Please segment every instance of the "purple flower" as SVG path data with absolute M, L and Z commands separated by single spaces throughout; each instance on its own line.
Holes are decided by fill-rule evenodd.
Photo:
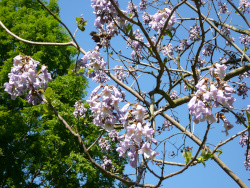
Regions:
M 243 14 L 246 12 L 250 13 L 248 12 L 250 12 L 249 8 L 250 10 L 250 2 L 247 1 L 249 0 L 240 0 L 239 6 L 238 9 L 243 12 Z
M 189 31 L 190 35 L 189 33 L 189 39 L 192 41 L 199 41 L 200 39 L 200 27 L 196 22 L 195 25 L 192 27 L 191 28 Z
M 173 90 L 171 94 L 170 93 L 170 98 L 173 100 L 178 99 L 180 97 L 177 95 L 177 91 Z
M 173 50 L 172 44 L 170 42 L 169 44 L 165 45 L 163 49 L 162 54 L 166 56 L 170 56 L 174 55 Z
M 140 150 L 138 150 L 139 155 L 140 154 L 143 154 L 147 160 L 149 157 L 149 159 L 153 159 L 155 156 L 159 155 L 159 153 L 154 151 L 154 150 L 151 149 L 150 143 L 146 142 L 145 142 Z
M 178 49 L 180 52 L 185 50 L 189 45 L 189 43 L 188 39 L 185 39 L 181 40 L 180 44 L 178 48 Z
M 77 101 L 74 106 L 75 108 L 74 113 L 73 111 L 73 116 L 74 114 L 75 118 L 80 117 L 84 117 L 87 110 L 84 106 L 84 105 L 81 101 Z
M 42 85 L 44 90 L 45 89 L 47 88 L 47 82 L 50 82 L 52 79 L 50 73 L 48 73 L 46 65 L 42 65 L 41 69 L 38 76 L 36 68 L 39 63 L 39 62 L 34 60 L 31 58 L 27 56 L 24 57 L 20 55 L 19 55 L 14 58 L 13 59 L 13 66 L 11 69 L 11 73 L 8 74 L 9 79 L 9 83 L 4 83 L 5 91 L 9 93 L 11 96 L 11 100 L 15 100 L 17 96 L 21 96 L 24 93 L 29 89 L 29 91 L 27 95 L 26 94 L 26 98 L 29 104 L 36 105 L 38 101 L 38 97 L 37 93 L 39 88 L 40 89 Z
M 240 38 L 239 36 L 240 43 L 247 47 L 248 46 L 250 46 L 250 36 L 242 34 L 241 34 Z
M 222 14 L 229 13 L 227 6 L 227 4 L 225 3 L 221 3 L 221 0 L 218 1 L 219 10 L 219 14 Z
M 160 10 L 155 14 L 152 16 L 151 17 L 151 21 L 149 22 L 149 26 L 154 30 L 158 32 L 160 32 L 162 30 L 172 11 L 171 9 L 167 8 L 163 9 L 165 10 Z M 168 23 L 166 29 L 167 30 L 171 31 L 173 29 L 173 25 L 174 25 L 176 21 L 175 17 L 177 16 L 174 14 L 172 14 L 171 18 L 170 18 Z
M 211 55 L 212 54 L 213 48 L 211 44 L 207 44 L 209 45 L 206 45 L 204 50 L 202 50 L 203 57 L 204 55 L 206 57 Z

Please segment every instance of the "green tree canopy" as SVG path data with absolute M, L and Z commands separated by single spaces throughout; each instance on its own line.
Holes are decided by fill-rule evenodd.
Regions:
M 91 124 L 91 120 L 87 115 L 85 119 L 77 120 L 73 114 L 75 102 L 84 98 L 88 81 L 82 76 L 77 76 L 74 72 L 67 69 L 74 64 L 74 57 L 77 53 L 74 47 L 45 46 L 33 45 L 21 42 L 11 36 L 1 28 L 0 33 L 0 143 L 0 187 L 82 187 L 110 187 L 114 186 L 114 180 L 106 177 L 96 169 L 92 167 L 81 152 L 81 148 L 72 135 L 71 136 L 64 126 L 52 113 L 48 106 L 42 104 L 35 106 L 29 105 L 23 97 L 18 97 L 14 102 L 4 90 L 3 84 L 8 81 L 8 75 L 13 63 L 12 58 L 19 54 L 26 55 L 32 55 L 32 58 L 39 61 L 43 64 L 47 65 L 54 80 L 49 85 L 53 92 L 51 98 L 53 104 L 64 118 L 71 124 L 86 141 L 85 145 L 91 145 L 100 134 L 101 134 L 97 127 Z M 69 36 L 54 18 L 35 1 L 31 0 L 0 0 L 0 20 L 14 33 L 24 39 L 39 42 L 67 42 L 71 40 Z M 59 15 L 59 9 L 57 1 L 52 0 L 48 2 L 43 1 L 54 14 Z M 89 153 L 96 158 L 102 158 L 103 153 L 100 150 L 98 146 L 94 146 Z M 111 153 L 116 159 L 117 164 L 123 164 L 124 160 L 118 159 L 117 152 Z

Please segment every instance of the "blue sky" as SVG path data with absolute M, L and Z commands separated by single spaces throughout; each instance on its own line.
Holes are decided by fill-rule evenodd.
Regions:
M 221 187 L 234 188 L 239 186 L 213 161 L 210 160 L 206 162 L 206 168 L 201 164 L 199 164 L 194 167 L 190 167 L 188 170 L 181 174 L 164 181 L 163 183 L 163 187 L 173 188 L 186 187 L 201 187 L 205 188 L 216 187 Z M 74 33 L 76 29 L 76 24 L 75 17 L 80 17 L 81 13 L 88 22 L 84 32 L 78 31 L 76 39 L 81 46 L 85 51 L 93 50 L 95 45 L 89 34 L 91 31 L 95 31 L 94 22 L 95 18 L 90 0 L 59 0 L 60 11 L 61 20 L 65 23 L 72 33 Z M 250 180 L 249 172 L 246 171 L 243 165 L 245 148 L 241 148 L 239 144 L 239 137 L 221 148 L 224 151 L 220 157 L 228 167 L 240 177 L 246 185 L 250 186 Z M 221 124 L 212 124 L 214 128 L 210 131 L 208 136 L 211 143 L 219 143 L 220 140 L 224 140 L 228 138 L 221 132 L 222 128 Z M 188 124 L 188 120 L 184 120 L 189 116 L 182 116 L 183 110 L 187 111 L 187 106 L 186 106 L 175 109 L 175 110 L 184 126 Z M 146 77 L 143 77 L 144 81 L 142 86 L 145 90 L 153 87 L 154 83 L 151 84 L 150 79 Z M 154 184 L 156 183 L 156 179 L 149 172 L 145 179 L 145 183 Z M 112 43 L 117 48 L 126 50 L 126 43 L 117 40 Z M 180 167 L 166 166 L 165 169 L 165 175 L 180 169 Z M 89 90 L 88 97 L 92 90 L 98 85 L 91 80 L 89 80 Z M 204 130 L 205 126 L 198 124 L 195 128 L 195 133 L 200 133 Z M 163 133 L 163 136 L 158 139 L 169 136 L 173 133 L 179 132 L 174 128 L 173 131 Z M 168 161 L 176 161 L 184 163 L 184 159 L 181 156 L 172 160 L 167 158 Z M 234 133 L 243 130 L 243 127 L 235 124 Z M 135 173 L 134 169 L 128 167 L 124 173 L 131 174 Z M 126 0 L 120 0 L 122 7 L 126 7 Z M 187 16 L 191 14 L 190 9 L 186 11 L 182 10 Z M 198 147 L 191 141 L 189 146 L 194 146 L 194 149 Z M 160 174 L 160 168 L 155 167 L 156 172 Z M 173 151 L 173 148 L 166 148 L 167 152 Z M 160 117 L 158 123 L 161 124 L 162 120 Z M 242 103 L 246 102 L 250 104 L 248 99 Z M 128 54 L 128 57 L 130 52 L 123 52 Z M 162 155 L 157 158 L 161 159 Z M 107 56 L 104 53 L 104 58 Z M 203 138 L 203 135 L 199 136 Z M 174 143 L 174 140 L 170 141 Z M 233 133 L 229 134 L 232 136 Z M 129 100 L 133 98 L 130 97 Z

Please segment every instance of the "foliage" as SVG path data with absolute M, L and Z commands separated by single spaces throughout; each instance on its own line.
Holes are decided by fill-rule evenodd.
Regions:
M 90 162 L 86 160 L 79 145 L 53 113 L 49 106 L 45 104 L 40 104 L 36 106 L 29 105 L 23 97 L 18 97 L 16 101 L 11 100 L 9 95 L 4 90 L 3 84 L 8 80 L 8 74 L 13 63 L 13 56 L 20 54 L 30 55 L 37 60 L 48 66 L 54 80 L 49 85 L 44 94 L 49 97 L 51 102 L 68 122 L 75 128 L 77 127 L 78 131 L 86 140 L 86 144 L 89 145 L 95 140 L 100 133 L 96 126 L 90 123 L 92 121 L 88 116 L 83 120 L 79 121 L 74 118 L 73 114 L 75 101 L 85 98 L 88 81 L 82 76 L 78 76 L 74 73 L 67 74 L 69 65 L 74 64 L 74 57 L 78 51 L 72 47 L 35 46 L 18 41 L 1 29 L 0 36 L 0 116 L 0 187 L 47 187 L 51 186 L 56 187 L 76 187 L 87 186 L 110 187 L 114 186 L 114 179 L 108 178 L 92 166 Z M 71 39 L 65 31 L 52 16 L 35 1 L 31 0 L 0 0 L 0 19 L 12 32 L 25 39 L 40 42 L 67 42 Z M 50 10 L 57 15 L 59 14 L 59 9 L 57 1 L 44 2 Z M 99 159 L 102 157 L 99 147 L 93 147 L 89 153 Z M 125 160 L 117 160 L 117 164 L 122 164 Z

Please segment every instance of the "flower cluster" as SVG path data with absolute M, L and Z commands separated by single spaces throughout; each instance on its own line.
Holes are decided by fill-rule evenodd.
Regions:
M 181 39 L 180 45 L 178 47 L 178 51 L 180 51 L 180 52 L 185 50 L 189 45 L 189 41 L 187 39 L 183 39 L 182 41 Z
M 147 6 L 146 0 L 141 0 L 139 4 L 139 7 L 141 11 L 142 11 L 146 10 L 148 5 Z
M 250 12 L 249 8 L 250 10 L 250 2 L 247 1 L 249 0 L 240 0 L 239 6 L 238 9 L 243 12 L 243 14 L 246 12 L 250 13 L 248 12 Z
M 211 44 L 207 44 L 209 45 L 206 45 L 204 50 L 202 50 L 203 57 L 204 56 L 207 57 L 205 56 L 210 56 L 211 55 L 213 50 L 213 46 Z
M 115 168 L 111 160 L 109 159 L 108 158 L 105 154 L 103 157 L 103 164 L 100 165 L 106 170 L 111 171 L 109 170 L 114 170 Z
M 90 106 L 90 110 L 92 111 L 94 118 L 93 123 L 99 127 L 104 129 L 109 132 L 110 131 L 114 129 L 115 122 L 116 123 L 122 123 L 121 120 L 125 113 L 128 107 L 125 106 L 123 109 L 119 109 L 119 103 L 123 101 L 121 92 L 114 86 L 105 86 L 101 85 L 97 87 L 92 91 L 91 96 L 89 100 L 87 100 Z M 103 90 L 98 95 L 98 93 L 101 88 L 103 88 Z
M 17 96 L 21 96 L 23 94 L 29 89 L 29 91 L 27 95 L 26 94 L 26 98 L 29 104 L 31 104 L 36 105 L 38 100 L 38 94 L 37 96 L 38 89 L 42 88 L 45 89 L 47 88 L 47 82 L 50 82 L 52 79 L 50 73 L 48 73 L 47 69 L 48 68 L 44 65 L 41 66 L 41 70 L 37 73 L 37 67 L 39 64 L 39 62 L 35 60 L 28 56 L 25 56 L 19 55 L 14 58 L 13 59 L 13 66 L 11 69 L 11 73 L 8 74 L 9 80 L 9 82 L 4 84 L 5 90 L 7 92 L 11 95 L 11 100 L 15 100 Z
M 103 23 L 108 23 L 108 21 L 110 21 L 117 16 L 118 13 L 117 12 L 115 9 L 115 8 L 109 0 L 91 0 L 92 4 L 91 5 L 93 9 L 94 7 L 94 14 L 96 15 L 96 19 L 94 25 L 98 27 L 96 28 L 102 29 L 101 26 L 105 24 Z M 119 7 L 118 0 L 114 0 L 115 4 Z
M 222 3 L 221 0 L 218 1 L 219 10 L 219 14 L 222 14 L 229 13 L 227 6 L 227 4 L 226 3 Z
M 248 89 L 247 85 L 246 87 L 246 82 L 242 82 L 242 84 L 238 85 L 237 91 L 237 95 L 240 96 L 244 97 L 242 98 L 244 99 L 249 96 L 247 95 Z
M 155 150 L 151 149 L 151 145 L 150 143 L 152 142 L 156 144 L 157 142 L 153 137 L 154 132 L 149 123 L 144 123 L 138 122 L 133 124 L 126 127 L 126 135 L 124 135 L 124 140 L 120 142 L 118 149 L 117 147 L 117 152 L 119 152 L 119 156 L 125 157 L 128 150 L 128 155 L 131 159 L 130 164 L 132 167 L 136 168 L 137 164 L 137 160 L 138 154 L 143 154 L 145 158 L 153 159 L 155 156 L 159 155 L 159 153 L 154 151 Z M 142 115 L 143 114 L 141 105 L 137 107 L 138 111 L 137 112 Z M 139 117 L 138 115 L 138 119 L 140 119 Z
M 170 56 L 174 55 L 173 48 L 172 44 L 170 43 L 168 44 L 163 47 L 163 49 L 162 54 L 166 56 Z
M 143 12 L 142 16 L 144 24 L 147 25 L 152 21 L 151 17 L 152 17 L 149 13 L 145 11 L 146 12 Z
M 155 14 L 151 16 L 151 21 L 149 22 L 149 26 L 154 30 L 158 32 L 162 32 L 161 31 L 164 27 L 172 11 L 172 10 L 168 8 L 164 8 L 166 9 L 160 10 Z M 173 28 L 174 23 L 175 25 L 176 19 L 176 15 L 174 14 L 172 14 L 167 24 L 167 27 L 164 29 L 171 31 Z
M 117 32 L 118 28 L 125 29 L 127 26 L 127 21 L 123 17 L 119 16 L 115 8 L 109 0 L 91 0 L 92 2 L 91 6 L 94 8 L 94 14 L 96 15 L 96 19 L 94 23 L 94 24 L 99 31 L 99 36 L 102 36 L 100 40 L 100 44 L 105 47 L 105 46 L 109 45 L 110 40 Z M 117 7 L 119 7 L 118 0 L 114 0 L 114 4 L 115 3 Z M 120 11 L 126 16 L 127 12 L 122 10 Z M 102 33 L 106 33 L 108 35 L 102 35 Z M 105 28 L 105 23 L 106 25 L 106 31 Z
M 248 142 L 249 138 L 249 134 L 248 136 L 246 133 L 244 133 L 240 136 L 240 140 L 239 144 L 243 147 L 243 146 L 247 146 L 249 143 L 248 144 L 249 140 Z M 250 170 L 250 151 L 246 149 L 245 155 L 247 155 L 246 160 L 245 162 L 244 160 L 244 165 L 246 168 L 246 170 Z
M 162 126 L 164 130 L 165 129 L 167 128 L 168 132 L 169 131 L 173 128 L 173 124 L 168 120 L 165 118 Z
M 98 143 L 100 148 L 101 148 L 101 151 L 109 151 L 111 146 L 108 141 L 109 140 L 104 139 L 106 138 L 101 138 Z
M 86 68 L 89 70 L 85 73 L 88 78 L 92 78 L 93 81 L 100 83 L 104 83 L 108 81 L 109 81 L 110 78 L 106 76 L 103 70 L 107 64 L 100 55 L 99 51 L 96 49 L 92 51 L 88 51 L 81 59 L 81 62 L 77 65 L 81 67 L 79 68 Z
M 216 120 L 212 112 L 212 107 L 218 107 L 220 102 L 224 107 L 231 108 L 233 107 L 233 103 L 236 99 L 231 94 L 237 92 L 225 82 L 223 80 L 225 76 L 227 67 L 225 65 L 215 64 L 213 68 L 210 69 L 210 71 L 211 75 L 215 77 L 217 80 L 217 85 L 215 86 L 211 81 L 211 80 L 205 78 L 198 82 L 196 86 L 197 91 L 196 91 L 195 95 L 190 101 L 188 105 L 188 110 L 189 108 L 190 115 L 194 116 L 193 122 L 197 123 L 202 122 L 206 120 L 210 124 L 216 121 Z M 217 116 L 224 122 L 223 126 L 225 127 L 227 135 L 227 130 L 231 129 L 233 127 L 222 113 L 217 114 Z
M 133 32 L 133 33 L 135 40 L 134 40 L 129 37 L 127 37 L 127 49 L 130 45 L 133 49 L 133 50 L 131 54 L 132 59 L 136 59 L 137 57 L 141 57 L 141 53 L 143 48 L 143 43 L 144 39 L 142 34 L 138 31 L 140 30 L 138 29 Z
M 128 10 L 131 15 L 132 13 L 132 17 L 135 16 L 136 13 L 138 13 L 137 6 L 135 6 L 135 4 L 130 1 L 128 3 L 127 11 Z
M 101 85 L 94 89 L 89 100 L 86 100 L 89 104 L 94 117 L 93 123 L 99 127 L 107 131 L 109 136 L 112 140 L 116 142 L 120 141 L 119 146 L 116 151 L 119 152 L 119 156 L 125 157 L 128 151 L 128 155 L 131 159 L 130 163 L 132 167 L 136 167 L 138 154 L 143 154 L 145 158 L 149 158 L 151 159 L 159 154 L 152 149 L 151 148 L 151 142 L 156 144 L 158 142 L 153 138 L 154 130 L 150 126 L 150 124 L 144 121 L 144 117 L 146 110 L 144 107 L 138 104 L 132 106 L 132 109 L 129 108 L 131 104 L 127 103 L 121 110 L 119 107 L 119 103 L 123 101 L 122 96 L 118 89 L 114 86 L 105 86 Z M 118 133 L 114 128 L 115 123 L 122 124 L 127 133 L 120 137 Z M 109 150 L 110 146 L 108 143 L 108 141 L 103 138 L 99 141 L 99 145 L 102 150 Z M 102 87 L 103 89 L 98 95 L 98 93 Z
M 241 34 L 240 38 L 239 36 L 240 43 L 247 47 L 249 47 L 250 45 L 250 36 Z
M 200 39 L 200 27 L 196 22 L 194 26 L 190 28 L 189 33 L 189 39 L 192 41 L 199 41 Z
M 238 76 L 239 80 L 240 81 L 241 81 L 245 78 L 249 78 L 250 77 L 250 73 L 248 72 L 243 72 L 245 73 L 241 74 Z
M 175 90 L 174 89 L 170 95 L 170 98 L 173 100 L 178 99 L 180 97 L 177 95 L 177 91 Z
M 123 66 L 116 65 L 115 68 L 115 77 L 121 81 L 124 82 L 128 83 L 127 82 L 126 78 L 129 76 L 129 75 L 125 73 L 124 68 Z
M 236 114 L 240 117 L 236 117 L 237 119 L 236 124 L 243 124 L 241 123 L 246 121 L 246 119 L 245 114 L 242 112 L 237 112 Z
M 199 55 L 198 58 L 198 60 L 196 64 L 196 67 L 199 68 L 204 67 L 202 66 L 206 63 L 205 59 L 201 59 Z
M 226 36 L 228 37 L 231 42 L 234 42 L 235 40 L 235 38 L 231 36 L 231 32 L 229 28 L 222 26 L 221 28 L 221 32 Z M 226 45 L 230 45 L 229 41 L 226 41 Z
M 74 109 L 73 116 L 74 114 L 75 118 L 80 117 L 84 117 L 87 110 L 84 106 L 84 103 L 80 102 L 82 101 L 77 101 L 74 106 L 75 107 L 75 111 Z

